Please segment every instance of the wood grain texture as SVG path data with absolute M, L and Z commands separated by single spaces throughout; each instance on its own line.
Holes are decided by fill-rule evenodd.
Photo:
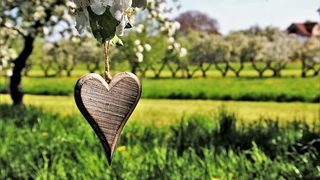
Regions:
M 123 128 L 137 104 L 141 95 L 141 85 L 139 80 L 133 73 L 120 73 L 113 77 L 113 79 L 108 86 L 106 82 L 99 74 L 89 74 L 84 76 L 79 79 L 75 87 L 75 100 L 78 107 L 81 112 L 90 124 L 98 136 L 106 152 L 109 164 L 111 164 L 114 149 Z

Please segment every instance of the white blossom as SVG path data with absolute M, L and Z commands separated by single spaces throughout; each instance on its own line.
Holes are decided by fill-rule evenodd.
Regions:
M 169 44 L 173 44 L 175 41 L 176 40 L 172 37 L 169 37 L 167 41 Z
M 45 14 L 44 10 L 45 10 L 43 6 L 38 6 L 37 5 L 36 10 L 33 15 L 33 17 L 36 21 L 39 20 L 45 16 Z
M 151 51 L 152 48 L 150 44 L 145 44 L 144 47 L 146 51 Z
M 9 78 L 10 77 L 14 74 L 13 73 L 12 69 L 8 69 L 6 72 L 6 74 Z
M 76 16 L 76 28 L 81 35 L 85 30 L 86 30 L 88 25 L 89 25 L 89 14 L 87 10 L 88 9 L 83 9 L 83 11 L 78 12 Z
M 138 63 L 139 62 L 143 62 L 143 58 L 144 58 L 143 54 L 141 52 L 137 52 L 136 55 Z
M 138 45 L 137 48 L 138 52 L 142 52 L 141 53 L 144 51 L 144 47 L 142 45 Z
M 116 29 L 116 33 L 118 36 L 122 36 L 124 33 L 125 26 L 126 26 L 130 19 L 133 12 L 133 9 L 131 8 L 132 4 L 132 0 L 115 0 L 110 9 L 110 11 L 114 18 L 120 22 Z
M 187 49 L 185 48 L 181 48 L 180 51 L 180 57 L 185 57 L 187 54 Z
M 181 26 L 179 22 L 177 21 L 173 22 L 173 23 L 176 30 L 180 29 Z
M 140 40 L 135 40 L 134 43 L 134 45 L 140 45 L 141 44 Z
M 92 0 L 90 6 L 91 9 L 94 13 L 98 15 L 102 15 L 106 10 L 106 6 L 103 6 L 102 2 L 99 0 Z
M 66 4 L 67 7 L 71 9 L 76 9 L 77 7 L 77 5 L 72 1 L 67 1 Z
M 144 29 L 144 25 L 142 24 L 140 24 L 136 26 L 135 29 L 137 33 L 141 33 Z
M 176 42 L 173 44 L 173 47 L 176 49 L 180 49 L 181 48 L 181 44 Z

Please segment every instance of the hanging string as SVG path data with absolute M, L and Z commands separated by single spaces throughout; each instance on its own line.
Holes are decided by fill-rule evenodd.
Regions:
M 104 71 L 105 80 L 109 83 L 111 82 L 112 78 L 111 74 L 110 73 L 109 57 L 110 43 L 111 42 L 107 41 L 104 44 L 104 50 L 105 66 L 105 73 Z

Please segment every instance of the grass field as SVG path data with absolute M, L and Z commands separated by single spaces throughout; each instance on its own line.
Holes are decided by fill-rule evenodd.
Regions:
M 239 119 L 242 119 L 247 122 L 251 122 L 260 118 L 260 117 L 274 119 L 279 119 L 282 123 L 295 119 L 303 119 L 309 122 L 320 119 L 320 108 L 319 104 L 307 103 L 286 103 L 264 102 L 249 102 L 229 101 L 225 102 L 221 101 L 201 100 L 161 100 L 141 99 L 129 122 L 138 122 L 142 124 L 169 125 L 175 123 L 183 116 L 187 116 L 198 113 L 203 114 L 211 114 L 215 112 L 223 106 L 228 110 L 236 113 Z M 65 96 L 45 96 L 25 95 L 25 104 L 41 107 L 45 110 L 63 115 L 77 115 L 79 112 L 75 104 L 73 97 Z M 9 95 L 0 95 L 0 103 L 11 103 Z
M 90 127 L 82 117 L 78 115 L 66 116 L 56 115 L 31 107 L 13 107 L 6 105 L 0 105 L 0 179 L 7 179 L 200 179 L 320 179 L 320 151 L 319 147 L 320 139 L 320 124 L 309 125 L 302 122 L 292 121 L 281 126 L 275 121 L 259 121 L 253 124 L 247 123 L 236 126 L 238 120 L 232 113 L 223 111 L 211 116 L 200 115 L 184 117 L 181 123 L 159 128 L 153 125 L 141 126 L 141 123 L 130 123 L 125 127 L 115 152 L 112 166 L 108 166 L 102 147 Z
M 308 102 L 319 102 L 320 96 L 320 76 L 316 77 L 310 78 L 302 78 L 298 77 L 294 78 L 290 77 L 282 78 L 259 78 L 245 77 L 241 78 L 229 77 L 225 78 L 217 77 L 189 79 L 173 79 L 169 78 L 165 79 L 152 79 L 148 78 L 142 80 L 143 88 L 142 97 L 150 99 L 202 99 L 225 100 L 248 101 L 266 101 L 289 102 L 295 101 Z M 28 94 L 53 95 L 73 95 L 73 89 L 78 77 L 71 77 L 48 78 L 40 77 L 24 77 L 22 82 L 24 91 Z M 0 92 L 7 92 L 8 80 L 0 77 Z
M 31 77 L 23 77 L 23 88 L 26 94 L 23 101 L 27 106 L 11 106 L 11 100 L 8 94 L 0 94 L 0 179 L 200 179 L 320 179 L 320 107 L 319 103 L 320 91 L 320 77 L 301 79 L 295 64 L 283 72 L 284 78 L 256 78 L 255 72 L 249 69 L 243 72 L 246 77 L 236 78 L 229 74 L 227 78 L 221 78 L 217 71 L 210 72 L 208 78 L 201 78 L 199 73 L 195 79 L 170 78 L 169 71 L 164 71 L 164 79 L 151 79 L 152 73 L 148 71 L 148 78 L 143 79 L 143 96 L 125 127 L 115 152 L 112 166 L 108 166 L 104 152 L 96 136 L 89 125 L 79 112 L 73 98 L 73 88 L 80 75 L 85 74 L 83 69 L 76 70 L 72 77 L 56 77 L 46 78 L 39 76 L 41 72 L 37 70 L 31 71 Z M 6 92 L 8 80 L 0 76 L 0 92 Z

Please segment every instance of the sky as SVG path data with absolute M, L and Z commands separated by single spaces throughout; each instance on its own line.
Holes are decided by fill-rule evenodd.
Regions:
M 269 26 L 269 25 L 285 29 L 293 22 L 303 22 L 307 20 L 320 21 L 320 16 L 316 9 L 320 8 L 320 0 L 180 0 L 182 7 L 179 12 L 184 12 L 188 10 L 197 10 L 205 13 L 218 20 L 221 34 L 226 34 L 233 30 L 237 30 L 246 29 L 254 25 L 258 25 L 262 27 Z

